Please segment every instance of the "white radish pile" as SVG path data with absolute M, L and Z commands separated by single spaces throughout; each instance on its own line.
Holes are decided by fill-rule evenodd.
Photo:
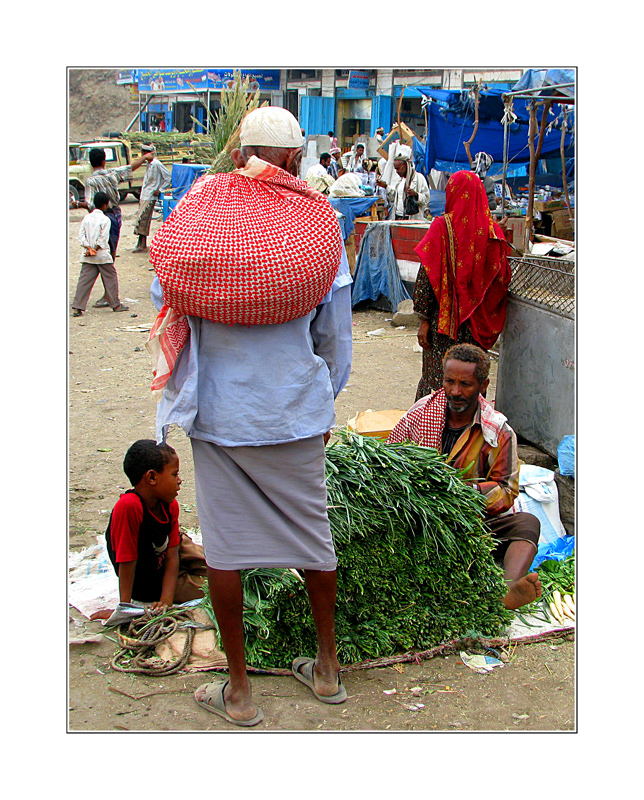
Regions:
M 557 589 L 552 594 L 553 599 L 549 603 L 550 614 L 553 620 L 564 626 L 575 620 L 576 616 L 574 598 L 567 594 L 562 597 L 561 593 Z

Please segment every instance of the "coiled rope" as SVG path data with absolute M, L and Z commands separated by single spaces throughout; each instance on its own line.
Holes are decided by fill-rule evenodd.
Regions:
M 148 609 L 143 616 L 120 626 L 117 631 L 117 639 L 120 649 L 113 658 L 111 664 L 112 668 L 120 672 L 160 676 L 172 674 L 183 668 L 190 656 L 196 627 L 203 629 L 202 625 L 195 623 L 189 613 L 182 609 L 170 610 L 161 615 L 156 615 Z M 186 639 L 182 654 L 177 660 L 169 662 L 161 661 L 155 651 L 156 646 L 174 634 L 177 629 L 186 630 Z

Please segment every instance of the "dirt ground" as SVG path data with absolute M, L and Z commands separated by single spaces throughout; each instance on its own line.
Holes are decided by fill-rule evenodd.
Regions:
M 349 672 L 343 677 L 350 700 L 336 707 L 319 704 L 304 686 L 288 676 L 253 676 L 254 693 L 266 717 L 253 731 L 571 731 L 576 729 L 575 694 L 575 644 L 572 637 L 516 646 L 509 651 L 510 662 L 484 676 L 465 667 L 456 653 L 412 664 Z M 152 323 L 156 313 L 148 292 L 153 275 L 145 254 L 132 254 L 137 203 L 131 196 L 122 204 L 123 224 L 117 261 L 121 300 L 131 308 L 122 314 L 90 307 L 101 295 L 100 279 L 95 286 L 86 315 L 69 319 L 69 549 L 75 551 L 91 545 L 104 532 L 112 506 L 128 484 L 120 466 L 127 447 L 138 438 L 154 438 L 155 405 L 149 393 L 150 366 L 145 344 L 147 333 L 124 328 Z M 95 643 L 70 644 L 68 664 L 69 731 L 241 731 L 195 705 L 192 695 L 195 688 L 212 677 L 208 673 L 153 678 L 125 675 L 109 668 L 116 645 L 103 636 Z M 350 381 L 336 401 L 337 422 L 342 425 L 359 410 L 409 407 L 413 402 L 421 365 L 421 354 L 414 351 L 415 329 L 395 329 L 389 321 L 392 313 L 370 310 L 354 312 L 354 359 Z M 198 527 L 189 441 L 181 429 L 174 429 L 168 439 L 179 453 L 183 483 L 179 499 L 183 528 Z M 80 267 L 77 234 L 84 211 L 69 211 L 69 298 L 71 302 Z M 69 642 L 103 633 L 101 622 L 91 622 L 69 606 Z M 383 328 L 385 333 L 373 336 L 367 333 Z M 161 224 L 155 220 L 152 232 Z

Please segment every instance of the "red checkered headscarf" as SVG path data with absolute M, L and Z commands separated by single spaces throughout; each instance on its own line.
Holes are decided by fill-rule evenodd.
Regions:
M 225 324 L 280 324 L 305 315 L 315 308 L 330 289 L 337 273 L 342 251 L 342 239 L 336 214 L 327 198 L 284 170 L 252 156 L 243 169 L 207 176 L 199 180 L 177 205 L 155 236 L 150 247 L 151 260 L 164 292 L 165 303 L 150 333 L 148 346 L 154 361 L 153 392 L 158 392 L 167 382 L 179 351 L 188 339 L 189 330 L 185 314 Z
M 447 400 L 445 392 L 442 388 L 432 394 L 419 399 L 398 422 L 387 439 L 387 443 L 400 443 L 408 441 L 427 447 L 431 447 L 441 451 L 442 437 L 446 419 Z M 496 447 L 498 443 L 498 437 L 507 418 L 501 413 L 497 411 L 480 393 L 478 399 L 481 426 L 484 438 L 492 447 Z

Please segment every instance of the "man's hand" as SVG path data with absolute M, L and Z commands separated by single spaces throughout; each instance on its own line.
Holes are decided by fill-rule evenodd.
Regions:
M 324 434 L 324 443 L 326 447 L 326 445 L 330 439 L 331 435 L 331 431 L 329 431 Z
M 503 231 L 504 234 L 507 230 L 508 217 L 506 216 L 505 216 L 497 222 L 502 231 Z
M 405 194 L 409 196 L 418 196 L 418 192 L 414 190 L 409 187 L 405 187 Z
M 376 185 L 385 188 L 387 187 L 387 183 L 383 180 L 381 179 L 377 179 L 376 181 Z

